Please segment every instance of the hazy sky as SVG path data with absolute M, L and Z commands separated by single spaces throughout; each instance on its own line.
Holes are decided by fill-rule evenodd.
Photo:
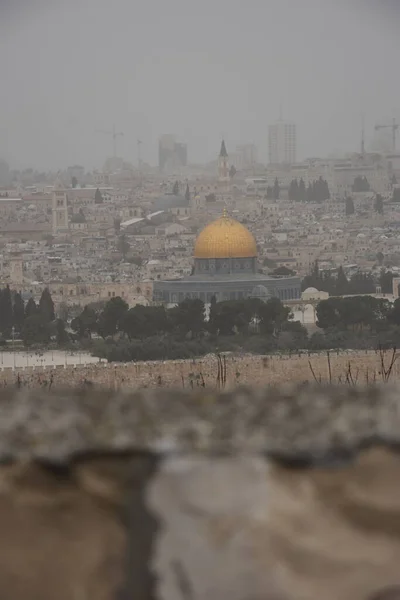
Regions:
M 132 162 L 137 161 L 136 139 L 143 139 L 142 158 L 154 164 L 157 159 L 158 134 L 172 132 L 188 143 L 190 161 L 205 161 L 215 158 L 223 133 L 230 151 L 239 143 L 256 142 L 261 159 L 267 160 L 268 124 L 277 119 L 282 101 L 283 116 L 298 123 L 298 158 L 359 149 L 360 143 L 361 113 L 365 114 L 368 141 L 376 121 L 393 116 L 400 118 L 399 102 L 400 0 L 155 0 L 0 0 L 0 153 L 13 167 L 60 168 L 79 163 L 91 168 L 102 163 L 112 150 L 112 140 L 95 131 L 112 128 L 113 121 L 126 135 L 118 141 L 119 153 Z

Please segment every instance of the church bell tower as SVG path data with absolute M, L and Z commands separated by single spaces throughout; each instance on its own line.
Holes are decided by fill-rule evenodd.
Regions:
M 220 152 L 218 160 L 218 179 L 220 183 L 229 186 L 230 178 L 229 172 L 228 155 L 225 144 L 225 140 L 222 140 Z
M 69 228 L 68 214 L 67 195 L 62 183 L 59 180 L 54 187 L 52 206 L 52 227 L 53 235 L 62 234 L 68 232 Z

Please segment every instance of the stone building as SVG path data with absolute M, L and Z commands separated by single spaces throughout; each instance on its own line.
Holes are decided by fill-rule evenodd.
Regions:
M 245 226 L 225 214 L 205 227 L 199 235 L 196 241 L 194 251 L 194 266 L 192 275 L 178 279 L 159 281 L 154 281 L 153 292 L 153 301 L 168 304 L 176 304 L 187 298 L 203 300 L 207 305 L 214 295 L 218 301 L 243 299 L 251 297 L 256 297 L 266 300 L 271 297 L 279 297 L 282 301 L 299 299 L 301 295 L 301 280 L 297 277 L 273 277 L 258 273 L 257 264 L 257 248 L 255 239 Z

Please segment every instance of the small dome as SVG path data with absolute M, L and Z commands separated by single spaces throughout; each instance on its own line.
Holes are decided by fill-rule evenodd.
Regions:
M 258 285 L 253 288 L 251 296 L 254 298 L 258 298 L 264 300 L 270 298 L 270 294 L 268 290 L 265 286 L 261 285 Z
M 318 293 L 318 290 L 314 287 L 310 287 L 303 291 L 305 292 L 302 293 L 308 293 L 306 294 L 314 293 Z
M 224 216 L 211 223 L 204 228 L 199 235 L 196 241 L 194 251 L 194 257 L 200 259 L 227 258 L 255 258 L 257 255 L 257 249 L 256 242 L 253 236 L 244 225 L 233 219 L 224 215 Z

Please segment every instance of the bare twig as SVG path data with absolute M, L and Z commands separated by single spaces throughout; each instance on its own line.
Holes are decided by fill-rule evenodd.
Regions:
M 310 360 L 309 359 L 308 363 L 312 374 L 316 383 L 320 383 L 317 378 L 312 365 Z
M 332 383 L 332 375 L 331 366 L 330 353 L 328 350 L 327 353 L 328 368 L 329 376 L 329 383 Z

